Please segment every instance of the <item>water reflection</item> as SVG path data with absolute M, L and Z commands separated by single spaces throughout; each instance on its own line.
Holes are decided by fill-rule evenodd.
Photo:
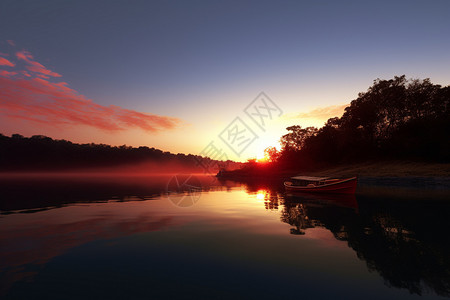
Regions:
M 230 181 L 219 183 L 215 177 L 187 174 L 164 174 L 162 175 L 138 176 L 103 176 L 87 175 L 73 176 L 69 175 L 63 176 L 50 176 L 44 177 L 36 176 L 17 178 L 0 177 L 0 214 L 21 213 L 29 213 L 66 206 L 75 203 L 99 203 L 111 201 L 142 201 L 155 199 L 173 192 L 177 193 L 177 188 L 172 187 L 174 178 L 185 179 L 192 178 L 202 191 L 228 190 L 240 184 Z M 182 188 L 180 194 L 185 192 Z
M 85 244 L 103 239 L 113 240 L 139 233 L 163 232 L 171 228 L 182 228 L 202 218 L 215 218 L 215 214 L 222 213 L 221 221 L 209 221 L 208 225 L 243 228 L 249 235 L 259 233 L 254 227 L 281 226 L 281 235 L 297 240 L 303 240 L 314 233 L 314 229 L 322 229 L 331 232 L 335 240 L 345 242 L 367 266 L 368 270 L 377 272 L 389 287 L 405 289 L 413 294 L 422 295 L 432 292 L 445 297 L 450 297 L 450 243 L 447 232 L 450 227 L 450 206 L 445 193 L 436 194 L 431 191 L 418 198 L 417 191 L 407 189 L 393 193 L 374 189 L 356 196 L 337 196 L 293 195 L 285 194 L 281 184 L 241 184 L 229 181 L 211 183 L 209 178 L 202 181 L 201 199 L 194 207 L 181 209 L 171 205 L 169 201 L 162 201 L 169 177 L 137 178 L 114 180 L 57 180 L 21 182 L 7 181 L 0 182 L 0 208 L 2 212 L 0 216 L 0 292 L 6 293 L 17 283 L 33 279 L 48 262 L 72 249 Z M 278 219 L 277 224 L 268 222 L 268 216 L 260 213 L 269 212 Z M 230 195 L 218 201 L 216 190 Z M 246 211 L 245 217 L 236 218 L 237 210 Z M 243 195 L 249 195 L 255 202 L 251 202 Z M 268 235 L 267 243 L 273 242 Z M 240 240 L 244 248 L 246 242 Z
M 423 199 L 419 201 L 400 202 L 393 199 L 377 199 L 361 197 L 360 206 L 360 213 L 356 219 L 349 224 L 348 235 L 348 243 L 357 253 L 359 258 L 365 260 L 369 269 L 378 271 L 389 285 L 408 289 L 412 293 L 421 294 L 428 289 L 435 291 L 438 295 L 450 296 L 450 245 L 448 237 L 448 230 L 450 226 L 450 208 L 449 203 L 435 202 L 431 199 Z
M 111 206 L 108 210 L 101 207 L 89 207 L 89 213 L 85 212 L 86 207 L 73 206 L 64 208 L 60 211 L 53 210 L 45 213 L 45 215 L 33 217 L 29 220 L 27 215 L 18 215 L 16 219 L 3 221 L 0 230 L 0 265 L 0 296 L 1 291 L 5 292 L 15 281 L 31 280 L 44 265 L 52 259 L 75 247 L 100 239 L 111 239 L 142 232 L 159 231 L 180 221 L 168 216 L 152 214 L 148 212 L 118 213 L 120 207 Z
M 430 290 L 442 296 L 450 297 L 450 241 L 448 237 L 448 230 L 450 226 L 450 203 L 442 199 L 409 199 L 410 195 L 404 191 L 390 197 L 380 197 L 359 195 L 357 200 L 354 196 L 339 197 L 328 195 L 280 195 L 280 190 L 267 190 L 258 192 L 265 194 L 265 208 L 269 210 L 278 210 L 280 206 L 280 220 L 292 226 L 289 234 L 298 235 L 305 235 L 310 228 L 324 228 L 330 231 L 337 240 L 346 241 L 351 248 L 357 253 L 358 258 L 365 261 L 369 270 L 378 272 L 383 278 L 388 286 L 407 289 L 410 293 L 421 295 Z

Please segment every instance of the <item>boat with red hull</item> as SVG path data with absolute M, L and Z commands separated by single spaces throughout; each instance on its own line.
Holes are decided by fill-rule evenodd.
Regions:
M 287 191 L 294 192 L 321 193 L 348 194 L 355 194 L 356 189 L 357 185 L 357 177 L 353 177 L 344 179 L 335 179 L 327 177 L 298 176 L 296 176 L 291 178 L 292 181 L 283 182 Z

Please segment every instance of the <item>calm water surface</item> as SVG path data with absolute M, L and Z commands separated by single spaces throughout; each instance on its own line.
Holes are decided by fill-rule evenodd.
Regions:
M 179 190 L 173 176 L 123 177 L 84 177 L 72 178 L 61 176 L 51 179 L 1 179 L 0 206 L 0 299 L 229 299 L 312 299 L 442 299 L 450 297 L 450 204 L 449 189 L 407 187 L 383 185 L 360 185 L 357 197 L 303 196 L 286 195 L 279 184 L 247 184 L 214 180 L 210 177 L 177 177 Z

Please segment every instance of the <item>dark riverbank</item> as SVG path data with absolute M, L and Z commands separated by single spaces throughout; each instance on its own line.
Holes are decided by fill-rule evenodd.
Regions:
M 433 187 L 441 187 L 450 188 L 450 164 L 438 163 L 427 163 L 411 162 L 392 161 L 388 162 L 371 162 L 323 167 L 313 169 L 295 170 L 282 169 L 269 164 L 249 166 L 234 171 L 224 172 L 222 178 L 239 181 L 279 181 L 296 175 L 325 176 L 341 178 L 358 176 L 359 185 L 411 186 Z

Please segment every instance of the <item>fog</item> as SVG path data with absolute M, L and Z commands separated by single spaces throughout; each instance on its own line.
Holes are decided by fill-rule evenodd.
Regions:
M 75 167 L 53 170 L 48 170 L 44 167 L 40 169 L 13 171 L 4 171 L 0 170 L 0 178 L 41 177 L 56 177 L 89 176 L 135 176 L 158 175 L 190 174 L 215 176 L 219 170 L 219 165 L 214 162 L 207 163 L 194 161 L 191 163 L 171 161 L 167 162 L 157 162 L 150 160 L 144 162 L 123 164 L 104 167 L 89 167 L 79 168 Z M 241 167 L 243 163 L 233 162 L 220 164 L 227 170 L 233 170 Z

